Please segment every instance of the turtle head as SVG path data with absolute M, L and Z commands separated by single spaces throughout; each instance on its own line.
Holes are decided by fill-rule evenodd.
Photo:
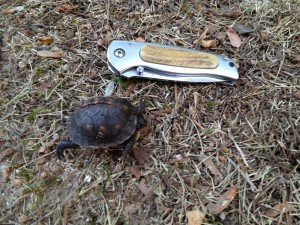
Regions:
M 146 101 L 142 101 L 139 105 L 135 106 L 135 110 L 136 114 L 140 115 L 145 113 L 147 111 L 145 109 L 146 105 Z

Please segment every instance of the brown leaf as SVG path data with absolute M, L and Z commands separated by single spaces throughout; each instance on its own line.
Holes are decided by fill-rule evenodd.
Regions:
M 42 214 L 42 209 L 37 206 L 35 206 L 35 211 L 37 215 L 41 216 Z
M 232 46 L 237 48 L 241 46 L 241 40 L 237 33 L 231 28 L 233 27 L 227 27 L 225 30 L 230 40 L 230 42 Z
M 200 43 L 202 47 L 207 48 L 214 46 L 216 46 L 216 40 L 210 40 L 212 39 L 207 40 L 203 40 L 205 39 L 207 35 L 206 35 L 209 29 L 210 28 L 205 28 L 204 32 L 201 34 L 200 39 Z
M 128 86 L 126 90 L 126 94 L 127 96 L 131 94 L 130 93 L 134 92 L 132 91 L 135 90 L 136 84 L 137 83 L 131 82 Z
M 210 40 L 212 39 L 208 40 L 201 40 L 201 46 L 205 48 L 214 47 L 216 46 L 216 40 Z
M 45 178 L 49 175 L 45 172 L 42 172 L 41 175 L 42 178 Z
M 219 180 L 219 181 L 224 179 L 224 178 L 222 174 L 219 170 L 215 164 L 212 160 L 213 159 L 209 158 L 207 159 L 203 162 L 204 164 L 210 171 L 213 175 L 217 176 L 217 180 Z
M 169 160 L 169 163 L 172 164 L 177 164 L 183 161 L 184 159 L 183 155 L 181 154 L 177 154 L 175 155 L 174 155 L 172 159 Z
M 140 181 L 140 183 L 138 185 L 139 190 L 144 194 L 147 195 L 149 191 L 149 188 L 147 187 L 145 178 L 142 178 Z
M 140 167 L 136 166 L 129 166 L 131 167 L 126 167 L 125 170 L 127 172 L 133 174 L 136 178 L 138 180 L 140 179 L 141 175 Z
M 12 172 L 11 167 L 5 167 L 2 171 L 2 175 L 5 179 L 9 177 L 11 173 Z
M 47 45 L 51 45 L 49 44 L 53 43 L 54 39 L 51 37 L 39 37 L 38 40 L 41 44 Z
M 43 154 L 41 153 L 46 153 L 47 151 L 47 147 L 46 146 L 42 146 L 38 151 L 38 153 Z
M 97 42 L 97 46 L 100 47 L 102 47 L 103 43 L 103 39 L 99 39 Z
M 7 9 L 2 10 L 2 14 L 8 14 L 13 13 L 18 11 L 19 12 L 24 10 L 24 6 L 18 6 L 13 8 Z
M 52 88 L 52 83 L 50 82 L 43 82 L 39 84 L 38 88 L 42 90 L 48 90 L 51 86 Z
M 93 78 L 97 76 L 98 74 L 97 70 L 95 68 L 91 68 L 88 72 L 89 77 Z
M 82 24 L 79 26 L 79 30 L 81 31 L 85 29 L 90 30 L 92 27 L 91 23 L 86 23 L 88 24 Z
M 77 6 L 75 6 L 68 4 L 63 4 L 61 5 L 56 7 L 56 11 L 64 13 L 69 13 L 73 10 L 77 8 Z
M 188 220 L 188 225 L 202 225 L 203 221 L 205 217 L 205 214 L 202 212 L 198 210 L 194 210 L 196 211 L 188 211 L 186 212 L 186 216 Z
M 7 148 L 1 152 L 1 157 L 6 158 L 4 157 L 8 157 L 14 154 L 15 152 L 15 150 L 11 148 Z
M 64 56 L 64 54 L 60 52 L 54 52 L 43 50 L 41 51 L 37 51 L 37 55 L 38 55 L 42 57 L 50 58 L 54 58 L 58 59 L 59 58 L 63 58 Z
M 43 157 L 44 158 L 41 158 L 37 160 L 37 164 L 40 165 L 45 164 L 47 161 L 47 159 Z
M 288 203 L 280 203 L 278 204 L 272 208 L 267 210 L 265 213 L 266 216 L 274 218 L 275 217 L 276 217 L 282 213 L 286 213 L 290 211 L 294 211 L 295 210 L 294 206 Z
M 234 186 L 232 186 L 232 187 L 216 199 L 218 201 L 215 203 L 211 202 L 206 205 L 206 207 L 209 213 L 212 215 L 218 214 L 224 210 L 230 203 L 233 200 L 237 193 L 237 188 Z
M 293 57 L 293 61 L 300 62 L 300 55 L 297 55 Z
M 138 37 L 134 40 L 137 42 L 144 42 L 146 41 L 142 38 L 140 37 Z
M 29 217 L 25 215 L 24 216 L 23 214 L 18 217 L 18 222 L 22 224 L 26 223 L 29 219 Z
M 300 91 L 299 91 L 295 93 L 294 92 L 294 96 L 299 99 L 300 99 Z
M 154 111 L 151 111 L 151 115 L 152 114 L 159 116 L 166 116 L 166 115 L 171 113 L 173 111 L 169 108 L 166 108 L 166 109 Z
M 217 14 L 218 12 L 218 16 L 224 16 L 229 17 L 236 18 L 242 15 L 243 13 L 240 8 L 236 8 L 238 9 L 228 10 L 226 10 L 223 12 L 218 11 Z
M 18 179 L 18 178 L 13 181 L 14 186 L 20 186 L 23 182 L 23 180 L 22 179 Z
M 200 36 L 200 40 L 201 40 L 205 39 L 207 35 L 206 35 L 209 29 L 209 28 L 206 27 L 205 29 Z
M 149 159 L 150 158 L 149 153 L 147 150 L 141 150 L 143 149 L 133 147 L 132 150 L 133 153 L 139 164 L 140 165 L 144 165 Z
M 217 39 L 221 41 L 224 41 L 226 37 L 226 33 L 224 32 L 216 32 L 215 37 Z

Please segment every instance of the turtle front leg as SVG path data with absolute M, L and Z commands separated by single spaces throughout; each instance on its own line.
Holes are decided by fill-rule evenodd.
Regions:
M 124 158 L 127 154 L 128 152 L 137 140 L 142 136 L 142 137 L 146 135 L 144 134 L 148 132 L 148 129 L 147 122 L 144 118 L 143 115 L 138 115 L 137 120 L 137 130 L 133 136 L 125 142 L 125 144 L 124 148 L 122 152 L 122 158 Z
M 130 139 L 126 141 L 124 148 L 122 152 L 122 158 L 126 158 L 125 157 L 131 148 L 138 139 L 137 135 L 138 137 L 138 135 L 135 134 L 135 135 L 130 138 Z
M 56 153 L 60 158 L 63 154 L 63 151 L 68 148 L 79 148 L 80 146 L 69 140 L 63 140 L 59 142 L 56 146 Z

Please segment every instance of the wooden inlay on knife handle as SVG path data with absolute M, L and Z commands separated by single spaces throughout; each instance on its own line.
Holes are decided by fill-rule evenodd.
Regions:
M 206 69 L 215 69 L 218 65 L 218 60 L 216 56 L 207 53 L 191 51 L 159 46 L 149 45 L 147 44 L 141 47 L 140 54 L 141 59 L 147 62 L 165 65 L 183 67 L 193 68 Z

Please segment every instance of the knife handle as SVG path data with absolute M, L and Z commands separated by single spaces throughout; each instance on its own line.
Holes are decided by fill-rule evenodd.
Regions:
M 192 68 L 205 69 L 215 69 L 218 65 L 218 61 L 217 57 L 211 54 L 207 53 L 191 51 L 186 49 L 176 49 L 163 46 L 158 46 L 146 44 L 141 47 L 140 54 L 141 59 L 146 62 L 164 65 L 182 67 Z

